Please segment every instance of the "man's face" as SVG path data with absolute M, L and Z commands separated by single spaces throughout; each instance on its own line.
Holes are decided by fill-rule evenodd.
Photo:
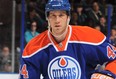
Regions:
M 66 11 L 62 11 L 58 10 L 59 11 L 51 11 L 49 12 L 48 21 L 50 25 L 50 28 L 52 33 L 60 35 L 61 34 L 66 30 L 69 17 L 68 15 L 67 17 Z

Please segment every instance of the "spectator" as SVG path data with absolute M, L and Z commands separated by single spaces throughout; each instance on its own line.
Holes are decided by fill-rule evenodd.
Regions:
M 100 11 L 104 14 L 106 14 L 106 10 L 105 10 L 107 6 L 106 1 L 107 0 L 99 0 L 97 1 L 101 4 L 99 4 L 100 8 Z
M 8 46 L 4 46 L 2 49 L 2 51 L 0 57 L 0 71 L 3 72 L 11 72 L 12 68 L 11 67 L 11 55 L 10 50 Z
M 29 1 L 27 6 L 27 10 L 30 11 L 32 9 L 36 9 L 37 5 L 36 1 Z
M 32 21 L 30 28 L 30 29 L 25 32 L 25 38 L 27 44 L 33 37 L 34 37 L 39 34 L 37 31 L 37 22 L 36 21 Z
M 106 18 L 103 16 L 100 17 L 100 22 L 101 32 L 105 34 L 106 36 L 107 34 L 107 29 Z
M 76 6 L 77 17 L 78 17 L 77 21 L 78 25 L 86 25 L 86 22 L 85 24 L 87 17 L 83 12 L 83 8 L 82 4 L 78 4 L 77 8 Z
M 46 21 L 44 21 L 36 11 L 35 9 L 31 8 L 28 15 L 26 20 L 27 28 L 30 28 L 28 26 L 32 23 L 30 22 L 34 20 L 37 21 L 39 28 L 42 28 L 37 31 L 42 32 L 45 30 L 46 30 L 47 26 L 46 28 L 47 24 Z
M 116 46 L 116 26 L 115 24 L 111 30 L 111 34 L 110 41 L 112 45 Z
M 103 15 L 101 11 L 100 10 L 99 4 L 97 2 L 93 2 L 92 6 L 92 10 L 90 11 L 88 16 L 90 20 L 91 20 L 95 23 L 93 24 L 99 24 L 101 22 L 99 21 L 101 16 Z
M 78 21 L 78 16 L 76 12 L 72 12 L 72 15 L 70 23 L 72 25 L 78 25 L 77 19 Z

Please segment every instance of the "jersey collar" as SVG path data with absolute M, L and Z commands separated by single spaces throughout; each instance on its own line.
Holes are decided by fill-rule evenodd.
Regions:
M 57 43 L 51 34 L 49 30 L 48 32 L 48 36 L 53 46 L 56 50 L 57 52 L 62 51 L 66 51 L 67 50 L 68 42 L 71 36 L 72 30 L 72 28 L 69 24 L 68 29 L 68 34 L 67 32 L 66 37 L 61 43 Z

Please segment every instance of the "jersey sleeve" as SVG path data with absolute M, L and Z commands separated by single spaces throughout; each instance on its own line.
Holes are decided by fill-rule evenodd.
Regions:
M 31 62 L 32 60 L 31 58 L 31 60 L 28 58 L 23 58 L 21 59 L 20 72 L 20 79 L 40 79 L 40 72 L 38 68 L 39 68 L 39 64 L 37 68 L 35 64 Z
M 116 59 L 116 48 L 108 42 L 106 40 L 102 45 L 98 46 L 98 55 L 100 59 L 101 57 L 100 61 L 101 60 L 105 57 L 107 61 L 110 60 L 108 61 Z M 102 59 L 102 53 L 103 55 L 104 57 Z M 99 53 L 100 51 L 101 53 Z
M 20 79 L 40 79 L 41 74 L 47 79 L 47 77 L 48 77 L 46 73 L 47 73 L 45 70 L 46 67 L 47 69 L 46 65 L 47 67 L 46 63 L 47 65 L 47 57 L 45 57 L 46 55 L 44 51 L 46 50 L 42 49 L 43 48 L 49 43 L 49 41 L 48 39 L 45 43 L 45 41 L 47 38 L 46 32 L 47 32 L 46 30 L 45 32 L 40 34 L 41 35 L 38 35 L 31 40 L 26 46 L 22 54 L 21 60 L 20 63 Z
M 37 50 L 38 46 L 36 46 L 33 42 L 35 39 L 31 41 L 26 45 L 26 46 L 22 54 L 22 55 L 20 63 L 20 79 L 40 79 L 41 69 L 40 71 L 41 67 L 40 69 L 41 58 L 42 59 L 40 55 L 37 54 L 40 53 L 35 51 Z M 35 55 L 32 53 L 36 53 L 35 52 L 37 53 Z
M 89 52 L 86 53 L 87 63 L 92 64 L 90 65 L 103 64 L 104 62 L 108 62 L 116 59 L 116 48 L 112 45 L 106 40 L 104 42 L 98 45 L 88 45 L 87 49 L 86 47 L 85 49 Z

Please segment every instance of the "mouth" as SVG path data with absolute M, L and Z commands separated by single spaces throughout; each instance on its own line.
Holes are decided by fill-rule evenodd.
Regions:
M 55 25 L 55 27 L 62 27 L 59 25 Z

